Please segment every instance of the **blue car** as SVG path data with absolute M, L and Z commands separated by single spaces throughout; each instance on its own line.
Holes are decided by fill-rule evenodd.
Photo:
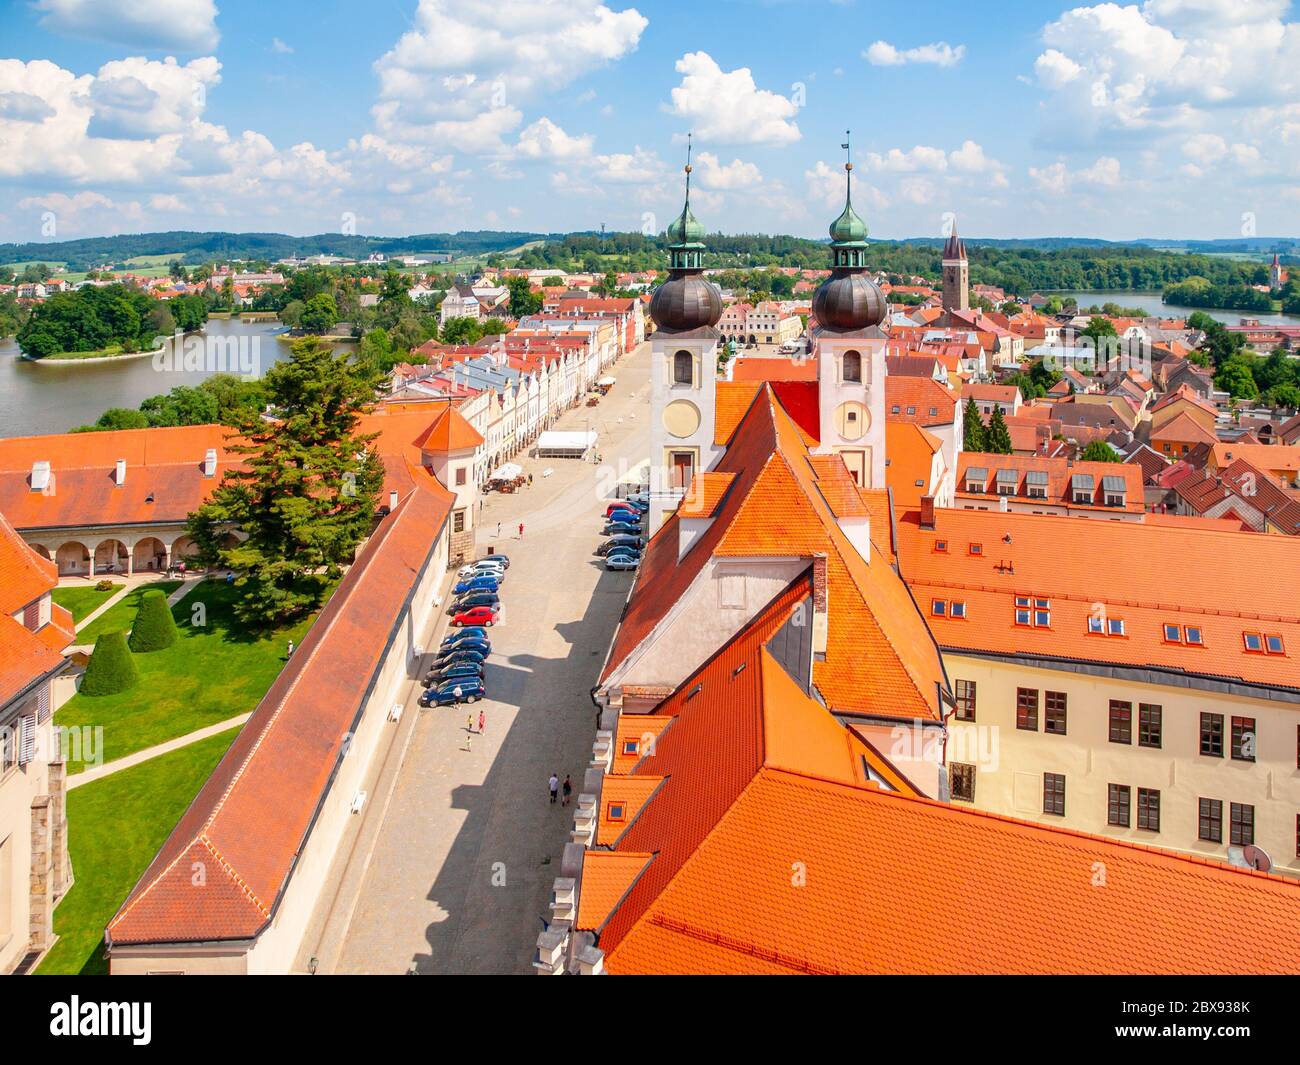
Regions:
M 454 586 L 453 594 L 458 596 L 473 591 L 483 591 L 498 592 L 499 584 L 495 578 L 488 576 L 465 579 Z
M 442 641 L 442 647 L 446 648 L 470 639 L 487 640 L 488 634 L 486 628 L 475 626 L 470 626 L 448 633 Z
M 627 510 L 612 511 L 606 518 L 607 523 L 622 523 L 639 525 L 642 520 L 642 515 L 638 512 Z
M 604 529 L 602 535 L 609 536 L 620 534 L 639 534 L 641 530 L 640 524 L 635 524 L 623 522 L 609 522 Z
M 473 703 L 485 697 L 485 688 L 481 680 L 470 678 L 460 678 L 437 688 L 430 688 L 421 695 L 419 702 L 421 707 L 455 705 L 461 703 Z
M 468 658 L 472 655 L 481 661 L 491 653 L 491 646 L 484 640 L 474 640 L 465 644 L 459 644 L 444 651 L 438 651 L 438 657 L 434 659 L 434 668 L 441 668 L 441 663 L 451 661 L 452 658 Z
M 508 570 L 510 563 L 508 556 L 501 554 L 492 554 L 479 561 L 499 564 L 503 568 Z
M 498 595 L 493 592 L 480 591 L 468 593 L 456 599 L 447 610 L 447 614 L 452 616 L 463 613 L 477 606 L 486 606 L 491 608 L 495 611 L 500 609 L 500 601 Z
M 430 669 L 430 673 L 446 668 L 450 665 L 463 663 L 482 664 L 489 655 L 485 653 L 473 650 L 466 650 L 456 652 L 436 660 Z
M 462 680 L 469 680 L 482 681 L 483 675 L 483 665 L 479 663 L 465 663 L 450 666 L 427 676 L 422 682 L 424 688 L 437 687 L 443 687 L 455 681 Z

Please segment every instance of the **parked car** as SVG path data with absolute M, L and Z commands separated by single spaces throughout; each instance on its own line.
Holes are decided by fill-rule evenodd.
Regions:
M 487 658 L 491 651 L 490 642 L 484 638 L 472 638 L 445 645 L 440 648 L 435 658 L 440 661 L 455 655 L 473 653 Z
M 606 556 L 606 562 L 615 561 L 630 561 L 636 564 L 640 563 L 642 557 L 640 553 L 629 551 L 615 551 Z
M 494 625 L 499 615 L 499 610 L 485 606 L 477 606 L 454 615 L 451 619 L 450 624 L 455 627 L 468 626 L 475 626 L 490 627 Z
M 617 510 L 606 517 L 606 521 L 610 523 L 619 522 L 639 526 L 642 522 L 643 518 L 639 512 L 631 510 Z
M 492 554 L 485 557 L 481 562 L 495 563 L 500 565 L 505 569 L 510 568 L 510 561 L 507 555 L 501 554 Z
M 644 538 L 635 534 L 618 534 L 607 540 L 597 547 L 596 555 L 604 556 L 617 547 L 630 547 L 640 552 L 644 544 Z
M 452 681 L 460 679 L 470 679 L 482 681 L 483 677 L 483 663 L 459 663 L 429 674 L 421 681 L 424 688 L 441 687 Z
M 611 536 L 618 534 L 629 534 L 640 535 L 641 529 L 640 525 L 623 522 L 609 522 L 602 531 L 602 535 Z
M 487 642 L 487 631 L 482 628 L 468 627 L 447 634 L 441 643 L 444 649 L 467 640 L 478 639 Z
M 639 512 L 643 514 L 649 510 L 648 503 L 644 504 L 630 500 L 620 500 L 607 505 L 606 517 L 617 511 L 628 511 Z
M 458 579 L 470 579 L 482 576 L 495 576 L 499 582 L 504 580 L 505 567 L 497 563 L 480 562 L 462 567 L 458 572 Z
M 429 688 L 420 696 L 419 703 L 422 707 L 454 705 L 461 703 L 473 703 L 485 697 L 485 688 L 481 680 L 470 678 L 458 678 L 438 688 Z
M 640 556 L 624 555 L 611 555 L 605 559 L 605 569 L 612 571 L 632 571 L 638 568 L 640 561 Z
M 481 576 L 464 579 L 454 586 L 453 595 L 461 595 L 469 592 L 484 591 L 497 592 L 499 588 L 499 581 L 493 576 Z
M 447 610 L 447 614 L 457 614 L 478 606 L 487 606 L 499 611 L 500 601 L 499 596 L 492 592 L 472 592 L 457 598 Z
M 426 676 L 455 664 L 467 664 L 482 665 L 487 658 L 488 654 L 478 651 L 467 650 L 463 651 L 457 651 L 435 661 Z

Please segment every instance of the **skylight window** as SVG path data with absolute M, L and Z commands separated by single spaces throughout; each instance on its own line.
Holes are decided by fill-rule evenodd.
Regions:
M 931 610 L 932 616 L 942 617 L 947 615 L 947 604 L 945 600 L 939 599 L 933 599 L 931 605 Z
M 1015 601 L 1015 621 L 1017 625 L 1039 628 L 1049 628 L 1051 623 L 1050 600 L 1042 598 L 1022 596 L 1016 596 Z
M 1112 636 L 1122 636 L 1126 635 L 1124 618 L 1110 618 L 1108 621 L 1108 634 Z
M 1245 632 L 1243 635 L 1245 650 L 1249 652 L 1254 652 L 1258 653 L 1264 651 L 1263 639 L 1260 633 L 1254 632 Z
M 611 821 L 623 821 L 625 818 L 625 806 L 621 803 L 609 803 L 607 810 L 607 818 Z
M 966 603 L 963 601 L 952 601 L 950 605 L 950 617 L 957 619 L 963 619 L 967 616 L 966 611 Z
M 1182 633 L 1179 625 L 1166 623 L 1163 627 L 1164 638 L 1165 642 L 1178 643 L 1182 643 Z
M 638 751 L 638 742 L 635 740 L 625 740 L 623 747 L 623 751 L 624 755 L 635 755 Z
M 1265 637 L 1265 645 L 1266 653 L 1273 655 L 1279 655 L 1284 654 L 1284 646 L 1282 636 L 1274 634 L 1267 634 Z
M 1098 617 L 1088 617 L 1088 632 L 1091 634 L 1105 634 L 1105 627 L 1103 619 Z
M 1198 627 L 1188 626 L 1185 631 L 1185 640 L 1188 645 L 1199 646 L 1203 646 L 1203 639 L 1202 630 Z

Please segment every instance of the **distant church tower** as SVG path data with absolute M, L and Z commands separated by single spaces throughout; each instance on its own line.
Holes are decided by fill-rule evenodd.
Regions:
M 1270 283 L 1270 288 L 1275 291 L 1281 289 L 1287 281 L 1287 273 L 1280 264 L 1279 255 L 1275 253 L 1272 260 L 1269 271 Z
M 718 288 L 702 276 L 705 228 L 693 215 L 689 201 L 691 165 L 689 141 L 684 210 L 666 231 L 670 253 L 669 277 L 653 294 L 649 313 L 656 329 L 651 340 L 651 401 L 652 407 L 650 469 L 651 501 L 649 530 L 652 534 L 689 488 L 696 473 L 708 471 L 724 450 L 715 444 L 715 387 L 720 334 L 716 327 L 724 308 Z
M 942 270 L 942 304 L 944 311 L 957 311 L 966 312 L 969 308 L 969 267 L 964 245 L 957 233 L 955 221 L 944 248 Z
M 846 164 L 846 205 L 831 227 L 832 275 L 815 291 L 812 306 L 815 323 L 811 340 L 818 363 L 820 439 L 816 454 L 840 453 L 853 478 L 864 488 L 885 487 L 885 390 L 887 333 L 881 328 L 889 312 L 886 297 L 866 273 L 867 227 L 851 205 L 851 174 L 853 167 L 850 157 Z

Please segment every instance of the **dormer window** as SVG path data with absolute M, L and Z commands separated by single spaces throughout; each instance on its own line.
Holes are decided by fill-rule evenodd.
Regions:
M 984 494 L 989 472 L 984 468 L 973 468 L 967 470 L 965 485 L 966 492 L 976 494 Z
M 1089 474 L 1074 474 L 1071 479 L 1071 490 L 1073 503 L 1084 505 L 1091 505 L 1094 500 L 1095 482 L 1093 476 Z
M 1029 471 L 1026 475 L 1026 493 L 1029 498 L 1040 499 L 1046 499 L 1048 486 L 1048 476 L 1046 472 L 1040 471 Z
M 623 745 L 623 753 L 626 757 L 638 754 L 638 741 L 634 740 L 626 740 Z
M 842 378 L 844 383 L 862 383 L 862 375 L 861 354 L 855 350 L 844 353 L 842 365 Z
M 1121 508 L 1125 506 L 1126 500 L 1126 485 L 1123 478 L 1118 476 L 1108 475 L 1103 478 L 1103 490 L 1105 506 Z
M 607 820 L 614 822 L 620 822 L 625 820 L 625 805 L 622 803 L 612 803 L 607 806 Z
M 679 351 L 674 354 L 673 365 L 674 383 L 678 385 L 692 385 L 694 381 L 694 359 L 689 351 Z
M 1018 476 L 1016 471 L 1011 469 L 1002 469 L 997 472 L 996 479 L 996 493 L 1001 496 L 1015 496 L 1018 485 Z

